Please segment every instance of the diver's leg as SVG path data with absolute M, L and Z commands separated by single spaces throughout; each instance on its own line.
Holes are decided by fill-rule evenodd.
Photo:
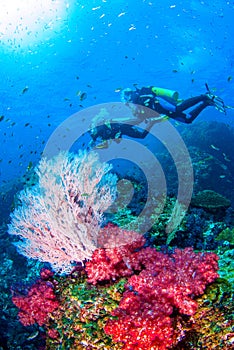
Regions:
M 199 103 L 202 102 L 206 104 L 206 106 L 210 105 L 211 101 L 211 100 L 208 95 L 205 94 L 194 97 L 190 98 L 189 98 L 185 100 L 181 103 L 176 106 L 176 112 L 182 112 L 189 108 L 194 106 Z M 205 107 L 201 108 L 204 109 Z
M 200 104 L 188 113 L 184 121 L 184 122 L 190 124 L 188 123 L 192 123 L 203 110 L 208 106 L 210 105 L 205 102 L 201 103 L 203 104 Z

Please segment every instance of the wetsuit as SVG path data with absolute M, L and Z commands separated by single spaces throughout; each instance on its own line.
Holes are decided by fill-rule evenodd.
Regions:
M 126 102 L 129 102 L 137 104 L 148 107 L 160 114 L 166 115 L 171 118 L 180 121 L 184 123 L 192 123 L 199 114 L 207 107 L 213 105 L 213 101 L 208 94 L 204 94 L 184 100 L 183 102 L 176 103 L 176 101 L 164 101 L 163 97 L 158 97 L 152 92 L 152 88 L 148 87 L 144 87 L 140 89 L 136 89 L 136 91 L 128 91 L 126 90 L 124 98 Z M 192 107 L 195 107 L 189 111 L 186 111 Z

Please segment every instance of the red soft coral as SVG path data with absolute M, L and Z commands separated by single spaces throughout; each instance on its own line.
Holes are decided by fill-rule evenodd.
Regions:
M 113 341 L 118 342 L 124 342 L 124 350 L 131 350 L 135 349 L 140 350 L 149 350 L 147 349 L 155 350 L 159 349 L 164 350 L 172 345 L 172 320 L 168 317 L 161 318 L 157 317 L 151 319 L 138 316 L 133 318 L 132 316 L 127 315 L 121 318 L 117 322 L 113 320 L 108 321 L 107 325 L 105 327 L 105 332 L 112 336 Z
M 48 272 L 50 270 L 43 270 L 41 273 L 41 278 L 38 282 L 31 286 L 26 296 L 14 296 L 12 299 L 13 303 L 21 310 L 18 315 L 21 323 L 25 326 L 28 326 L 37 323 L 40 327 L 48 322 L 49 313 L 53 312 L 59 305 L 53 290 L 53 285 L 50 281 L 46 281 L 47 277 L 53 276 Z
M 218 276 L 217 272 L 218 266 L 217 262 L 218 258 L 216 254 L 208 253 L 195 253 L 191 247 L 183 250 L 176 249 L 173 254 L 167 255 L 157 251 L 153 248 L 142 248 L 145 242 L 144 238 L 138 234 L 120 229 L 116 226 L 110 224 L 100 233 L 104 239 L 102 243 L 105 248 L 100 248 L 95 251 L 91 261 L 86 264 L 86 270 L 89 282 L 95 284 L 99 281 L 108 280 L 115 280 L 121 277 L 130 277 L 126 285 L 126 289 L 118 308 L 111 314 L 118 319 L 109 320 L 104 328 L 106 333 L 112 336 L 113 340 L 124 344 L 124 350 L 164 350 L 172 345 L 173 323 L 173 312 L 189 315 L 193 315 L 197 308 L 197 304 L 193 297 L 203 293 L 207 284 L 215 280 Z
M 135 251 L 144 245 L 145 239 L 139 234 L 133 231 L 129 231 L 123 230 L 112 224 L 109 224 L 101 230 L 100 234 L 99 243 L 102 242 L 102 245 L 108 248 L 99 248 L 94 251 L 91 261 L 86 263 L 86 271 L 88 275 L 88 281 L 93 284 L 95 284 L 99 281 L 108 280 L 115 280 L 120 277 L 133 275 L 134 269 L 140 269 L 138 259 L 135 259 L 136 252 Z
M 146 350 L 153 349 L 162 350 L 166 349 L 172 345 L 173 321 L 172 314 L 175 311 L 188 315 L 193 315 L 197 308 L 197 303 L 193 299 L 194 296 L 202 294 L 207 284 L 215 280 L 218 276 L 217 272 L 218 266 L 217 262 L 218 258 L 216 254 L 208 253 L 194 253 L 193 248 L 187 248 L 183 250 L 176 249 L 174 254 L 169 256 L 159 252 L 152 248 L 147 248 L 135 253 L 134 258 L 138 260 L 138 266 L 142 266 L 142 270 L 138 275 L 134 275 L 129 278 L 123 297 L 118 308 L 113 312 L 113 316 L 117 316 L 118 320 L 109 320 L 105 328 L 105 332 L 113 337 L 113 340 L 123 342 L 125 350 L 142 349 Z

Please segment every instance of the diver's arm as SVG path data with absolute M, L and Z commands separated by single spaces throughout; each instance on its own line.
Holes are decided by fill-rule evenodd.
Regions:
M 149 132 L 153 126 L 155 124 L 164 120 L 168 119 L 168 116 L 164 114 L 165 115 L 161 115 L 159 114 L 158 116 L 146 119 L 145 121 L 147 125 L 145 128 L 145 130 L 147 130 Z

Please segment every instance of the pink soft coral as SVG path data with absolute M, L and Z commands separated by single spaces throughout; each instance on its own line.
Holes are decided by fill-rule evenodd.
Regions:
M 93 284 L 95 284 L 99 281 L 108 280 L 115 280 L 120 277 L 133 275 L 134 269 L 141 269 L 138 265 L 138 261 L 135 257 L 135 251 L 144 245 L 145 239 L 139 234 L 133 231 L 129 231 L 123 230 L 112 224 L 109 224 L 101 230 L 99 236 L 99 243 L 100 245 L 108 248 L 99 248 L 94 251 L 91 261 L 86 263 L 86 271 L 88 275 L 88 281 Z
M 18 315 L 21 323 L 25 326 L 28 326 L 37 323 L 40 327 L 48 322 L 49 313 L 53 312 L 59 305 L 53 290 L 53 284 L 46 280 L 50 277 L 52 277 L 51 271 L 44 269 L 41 272 L 41 278 L 38 282 L 31 286 L 26 296 L 14 296 L 12 299 L 13 303 L 21 310 Z
M 208 253 L 195 253 L 192 248 L 187 248 L 183 250 L 176 249 L 174 254 L 169 256 L 159 252 L 152 248 L 147 248 L 135 253 L 139 264 L 143 269 L 140 273 L 129 278 L 123 297 L 118 308 L 111 314 L 118 317 L 118 319 L 109 320 L 105 328 L 105 332 L 112 336 L 113 340 L 117 342 L 124 342 L 124 350 L 131 350 L 135 349 L 142 350 L 163 350 L 168 348 L 172 345 L 173 323 L 173 319 L 172 315 L 174 311 L 188 315 L 193 315 L 197 308 L 197 304 L 193 297 L 202 294 L 207 284 L 215 280 L 218 276 L 217 272 L 218 266 L 217 262 L 218 258 L 216 254 Z
M 153 248 L 142 248 L 145 241 L 140 235 L 136 235 L 135 239 L 120 246 L 106 249 L 102 248 L 96 250 L 91 261 L 87 263 L 86 268 L 89 282 L 94 284 L 104 280 L 114 280 L 124 276 L 130 277 L 126 285 L 126 290 L 118 308 L 111 314 L 118 319 L 109 320 L 105 327 L 105 332 L 113 337 L 114 341 L 124 343 L 124 350 L 162 350 L 167 349 L 172 345 L 173 325 L 173 312 L 189 315 L 193 315 L 197 308 L 197 303 L 193 298 L 203 293 L 207 285 L 215 280 L 218 276 L 217 255 L 212 253 L 195 253 L 191 247 L 183 250 L 176 249 L 173 254 L 167 255 L 157 251 Z M 127 232 L 119 229 L 111 224 L 108 228 L 111 233 L 127 234 Z

